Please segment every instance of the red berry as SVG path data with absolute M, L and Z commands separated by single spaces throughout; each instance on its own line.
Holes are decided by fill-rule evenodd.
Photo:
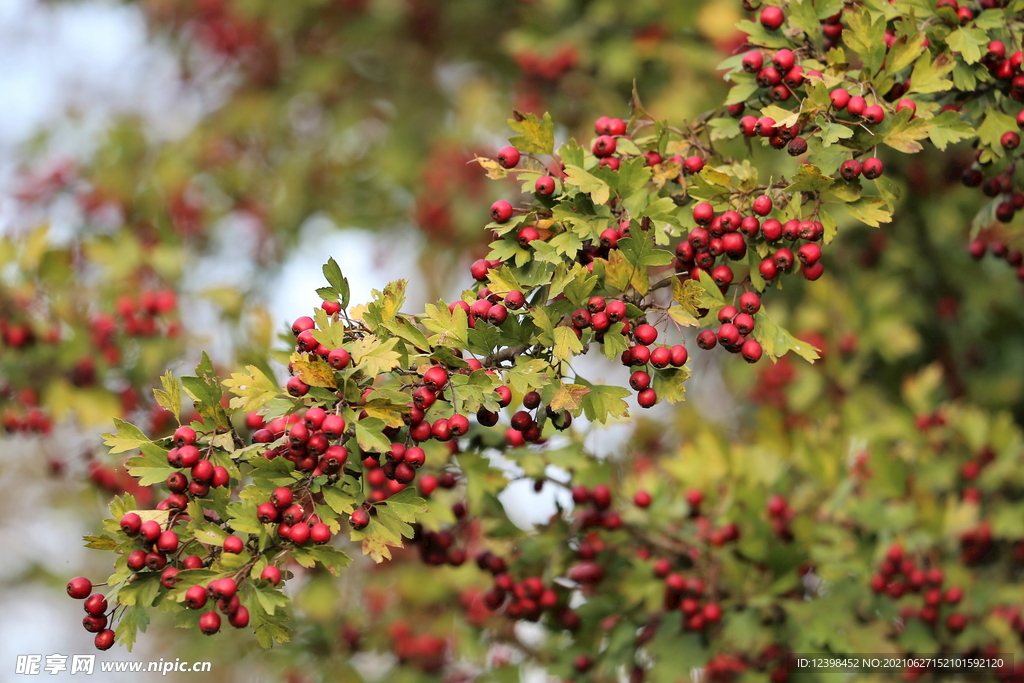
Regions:
M 762 346 L 756 340 L 750 339 L 743 343 L 741 350 L 742 357 L 749 363 L 756 363 L 761 359 L 763 351 Z
M 238 536 L 230 535 L 225 538 L 223 545 L 224 552 L 232 554 L 240 554 L 244 549 L 244 543 Z
M 884 111 L 880 105 L 872 105 L 864 108 L 862 115 L 861 115 L 865 122 L 871 125 L 879 125 L 884 119 Z
M 784 15 L 781 9 L 773 6 L 769 6 L 764 8 L 761 12 L 760 17 L 760 22 L 762 26 L 771 31 L 777 30 L 782 24 L 784 20 Z
M 350 361 L 350 354 L 345 348 L 337 348 L 329 351 L 327 358 L 328 363 L 334 370 L 341 370 L 348 366 Z
M 359 530 L 364 528 L 369 525 L 370 520 L 369 516 L 365 509 L 361 508 L 358 508 L 352 512 L 350 516 L 350 524 L 354 529 Z
M 773 203 L 771 198 L 766 195 L 760 195 L 753 202 L 752 208 L 755 213 L 761 216 L 765 216 L 771 212 L 773 208 Z
M 200 585 L 194 585 L 187 589 L 185 596 L 185 603 L 188 608 L 198 610 L 205 606 L 208 596 L 207 589 Z
M 704 330 L 697 334 L 696 341 L 698 346 L 703 349 L 708 350 L 714 348 L 717 344 L 717 337 L 712 330 Z
M 92 585 L 90 580 L 85 577 L 77 577 L 69 581 L 66 587 L 67 592 L 70 597 L 76 599 L 84 599 L 88 597 L 91 591 Z
M 537 178 L 534 189 L 535 193 L 543 197 L 551 196 L 554 192 L 556 187 L 554 178 L 546 175 Z
M 281 571 L 276 565 L 269 565 L 262 570 L 260 577 L 262 579 L 270 581 L 275 586 L 279 584 L 281 579 Z
M 601 158 L 610 156 L 616 151 L 616 142 L 615 138 L 608 135 L 601 135 L 596 140 L 592 148 L 592 153 L 597 157 Z
M 120 521 L 120 526 L 123 532 L 130 536 L 133 536 L 139 533 L 143 522 L 141 518 L 137 513 L 129 512 L 122 517 Z
M 513 212 L 513 207 L 507 200 L 498 200 L 491 205 L 490 212 L 492 220 L 497 223 L 504 223 L 511 219 Z
M 629 380 L 630 386 L 636 391 L 642 391 L 648 388 L 651 382 L 651 376 L 645 371 L 639 370 L 632 373 Z
M 221 619 L 220 615 L 213 611 L 202 614 L 199 620 L 199 627 L 201 632 L 206 635 L 213 635 L 219 631 L 221 624 Z
M 637 507 L 644 508 L 648 508 L 652 501 L 652 497 L 647 491 L 641 490 L 634 495 L 634 503 Z
M 905 109 L 909 109 L 911 113 L 911 119 L 916 113 L 916 104 L 913 100 L 907 99 L 900 99 L 897 103 L 895 109 L 897 113 Z
M 842 110 L 846 108 L 850 101 L 851 97 L 848 91 L 842 88 L 838 88 L 830 93 L 830 98 L 834 107 L 837 109 Z
M 1000 142 L 1003 148 L 1007 150 L 1014 150 L 1020 145 L 1020 137 L 1018 133 L 1013 131 L 1008 131 L 1002 135 Z
M 847 103 L 846 108 L 849 113 L 854 116 L 861 116 L 867 107 L 867 104 L 865 98 L 861 96 L 851 96 Z
M 115 632 L 110 629 L 104 629 L 95 635 L 94 644 L 97 649 L 103 651 L 110 649 L 113 645 L 115 640 Z
M 506 146 L 499 151 L 497 157 L 497 161 L 503 168 L 510 169 L 516 167 L 520 160 L 520 154 L 519 150 L 512 146 Z
M 657 403 L 657 395 L 654 389 L 649 388 L 639 392 L 637 398 L 638 404 L 644 408 L 649 408 Z
M 104 595 L 99 593 L 94 593 L 86 598 L 84 604 L 85 611 L 90 615 L 96 617 L 103 616 L 107 610 L 108 604 Z
M 863 163 L 862 172 L 865 178 L 872 180 L 882 176 L 883 175 L 884 167 L 883 162 L 879 159 L 875 157 L 867 158 Z
M 753 74 L 759 72 L 763 66 L 764 61 L 763 54 L 759 51 L 753 50 L 746 53 L 742 60 L 742 67 L 745 72 Z

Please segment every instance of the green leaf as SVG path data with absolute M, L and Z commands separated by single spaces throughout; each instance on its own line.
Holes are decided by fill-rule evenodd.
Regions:
M 853 129 L 842 123 L 836 122 L 829 122 L 824 117 L 819 115 L 814 122 L 822 129 L 818 134 L 821 139 L 823 147 L 828 147 L 842 139 L 846 139 L 853 137 L 854 133 Z
M 430 339 L 431 343 L 435 345 L 463 348 L 468 344 L 468 318 L 466 312 L 460 307 L 455 307 L 454 311 L 449 311 L 448 307 L 444 302 L 440 302 L 436 305 L 429 304 L 425 305 L 425 315 L 422 320 L 423 326 L 428 330 L 435 333 Z
M 293 373 L 309 386 L 335 389 L 337 384 L 333 368 L 320 356 L 314 353 L 296 352 L 291 355 L 290 360 Z M 275 397 L 263 394 L 261 396 L 263 404 Z
M 1004 152 L 1000 140 L 1004 133 L 1011 130 L 1017 130 L 1016 119 L 994 108 L 987 108 L 984 120 L 978 128 L 977 133 L 982 144 L 988 147 L 998 156 L 1003 156 Z
M 348 566 L 352 562 L 347 554 L 340 550 L 330 545 L 321 545 L 308 548 L 306 551 L 314 560 L 325 568 L 334 576 L 339 576 L 342 569 Z
M 720 117 L 711 119 L 708 123 L 710 130 L 710 137 L 712 141 L 737 138 L 741 133 L 739 120 L 731 117 Z
M 745 102 L 759 89 L 754 74 L 736 73 L 732 73 L 729 77 L 734 83 L 729 92 L 726 99 L 725 104 L 730 105 Z M 737 132 L 738 130 L 738 120 L 734 119 L 737 123 Z
M 274 381 L 270 379 L 257 367 L 249 365 L 245 367 L 249 374 L 235 373 L 223 381 L 224 386 L 234 395 L 229 404 L 232 409 L 248 412 L 258 410 L 280 393 L 280 389 Z
M 987 32 L 981 28 L 974 28 L 962 27 L 955 30 L 947 36 L 946 43 L 950 50 L 959 54 L 965 63 L 969 65 L 979 62 L 982 56 L 982 46 L 987 46 L 989 39 Z
M 607 358 L 612 359 L 618 358 L 629 346 L 629 342 L 626 336 L 621 333 L 624 328 L 624 324 L 620 322 L 611 325 L 604 335 L 602 346 L 602 351 Z
M 928 136 L 938 150 L 945 150 L 948 145 L 974 136 L 976 132 L 969 121 L 964 120 L 960 113 L 952 111 L 946 111 L 931 119 L 931 128 Z
M 672 253 L 666 250 L 656 248 L 648 238 L 641 236 L 622 239 L 618 242 L 619 251 L 629 265 L 628 271 L 629 283 L 642 295 L 646 294 L 649 288 L 649 277 L 648 268 L 667 265 L 673 262 L 674 257 Z M 611 252 L 609 258 L 615 253 Z
M 181 407 L 180 386 L 178 381 L 168 369 L 161 377 L 162 390 L 158 389 L 153 390 L 155 398 L 159 405 L 173 414 L 177 420 L 180 420 Z
M 786 189 L 787 192 L 821 192 L 828 189 L 835 183 L 835 179 L 829 176 L 823 175 L 818 167 L 810 164 L 801 164 L 791 183 Z
M 550 379 L 551 365 L 542 359 L 531 359 L 520 355 L 516 360 L 516 364 L 506 373 L 506 381 L 517 393 L 524 394 L 535 389 L 543 388 Z
M 125 421 L 118 418 L 114 418 L 114 423 L 118 433 L 107 433 L 102 435 L 103 443 L 109 447 L 111 455 L 124 452 L 138 448 L 144 444 L 152 443 L 141 430 L 133 425 Z
M 917 117 L 908 109 L 904 109 L 896 114 L 888 123 L 889 124 L 882 133 L 882 142 L 892 148 L 905 153 L 912 154 L 922 151 L 923 147 L 918 141 L 929 137 L 932 121 L 927 119 Z
M 150 452 L 132 458 L 127 461 L 125 466 L 129 474 L 139 480 L 138 485 L 147 486 L 163 483 L 169 475 L 179 470 L 168 463 L 165 451 L 155 446 L 155 450 L 146 449 Z
M 582 167 L 585 159 L 585 151 L 575 139 L 571 139 L 561 146 L 558 151 L 557 155 L 563 164 Z
M 955 61 L 944 53 L 940 53 L 933 62 L 930 54 L 923 54 L 916 61 L 911 75 L 909 93 L 915 93 L 926 94 L 946 91 L 952 88 L 954 84 L 949 80 L 942 77 L 954 69 Z
M 848 26 L 843 32 L 843 41 L 847 47 L 861 55 L 865 67 L 873 73 L 881 66 L 886 54 L 885 35 L 886 21 L 885 17 L 877 14 L 864 7 L 857 7 L 850 11 L 845 12 L 843 16 Z
M 552 351 L 555 358 L 559 360 L 566 360 L 582 352 L 583 348 L 582 342 L 571 328 L 566 326 L 560 326 L 553 330 L 554 341 Z
M 565 170 L 567 183 L 577 186 L 580 191 L 589 194 L 593 202 L 598 205 L 605 204 L 610 198 L 611 189 L 607 183 L 579 167 L 571 165 L 566 165 Z
M 362 338 L 351 343 L 350 349 L 355 365 L 361 369 L 365 376 L 374 377 L 382 373 L 388 372 L 398 366 L 401 360 L 401 356 L 395 349 L 398 343 L 398 339 L 393 337 L 383 342 L 371 335 L 367 335 Z M 326 369 L 331 367 L 325 363 Z
M 907 36 L 901 36 L 890 49 L 886 59 L 886 66 L 885 73 L 889 75 L 895 75 L 915 62 L 925 52 L 924 41 L 925 36 L 921 33 L 914 33 Z
M 847 205 L 846 208 L 850 215 L 856 219 L 864 223 L 873 227 L 878 227 L 882 223 L 886 223 L 891 222 L 892 216 L 892 211 L 885 199 L 881 197 L 863 197 L 856 202 Z
M 115 636 L 120 643 L 130 652 L 136 640 L 137 632 L 145 632 L 149 622 L 149 616 L 147 607 L 137 605 L 126 608 L 122 613 L 120 620 L 115 630 Z
M 763 306 L 755 315 L 756 324 L 753 333 L 754 338 L 760 343 L 766 355 L 774 361 L 791 351 L 811 362 L 819 358 L 818 351 L 808 343 L 795 339 L 789 332 L 775 324 L 768 316 L 766 308 Z
M 331 286 L 326 295 L 322 290 L 326 288 L 317 289 L 317 292 L 324 300 L 339 303 L 342 309 L 347 308 L 350 296 L 350 289 L 348 281 L 342 274 L 340 267 L 332 256 L 322 268 L 323 274 Z
M 360 448 L 363 452 L 384 453 L 388 451 L 391 447 L 391 441 L 382 433 L 386 425 L 381 419 L 372 417 L 366 417 L 356 422 L 356 438 Z
M 356 501 L 355 497 L 348 492 L 341 488 L 340 484 L 329 484 L 322 487 L 321 492 L 327 505 L 337 513 L 342 515 L 349 514 L 355 509 Z
M 395 319 L 405 301 L 405 292 L 407 285 L 407 279 L 390 282 L 382 292 L 375 290 L 371 292 L 373 300 L 367 304 L 362 315 L 363 320 L 371 330 L 376 330 L 380 326 Z
M 250 582 L 249 587 L 256 601 L 264 612 L 270 616 L 274 616 L 278 608 L 283 608 L 287 607 L 290 601 L 280 588 L 271 586 L 262 586 L 256 582 Z
M 672 404 L 685 400 L 685 382 L 691 374 L 688 367 L 677 368 L 655 369 L 653 373 L 653 387 L 659 399 Z
M 540 120 L 532 113 L 523 114 L 514 111 L 514 118 L 508 119 L 508 126 L 519 134 L 510 138 L 509 142 L 520 151 L 525 153 L 546 155 L 552 153 L 554 149 L 554 125 L 550 113 L 546 112 Z
M 590 390 L 583 398 L 583 409 L 587 419 L 601 423 L 606 423 L 611 419 L 621 417 L 629 417 L 628 406 L 623 399 L 631 394 L 630 390 L 623 387 L 603 385 L 594 385 L 581 378 L 577 378 L 578 382 Z

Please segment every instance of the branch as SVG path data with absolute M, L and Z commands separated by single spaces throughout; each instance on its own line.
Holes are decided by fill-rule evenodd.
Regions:
M 485 367 L 496 367 L 502 362 L 511 360 L 520 355 L 529 349 L 529 345 L 518 345 L 520 346 L 507 347 L 488 356 L 483 359 L 482 364 Z

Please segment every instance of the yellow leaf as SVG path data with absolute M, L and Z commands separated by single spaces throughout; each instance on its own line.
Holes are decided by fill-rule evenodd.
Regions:
M 550 408 L 553 410 L 567 410 L 574 413 L 582 408 L 582 399 L 586 394 L 590 392 L 589 388 L 582 385 L 572 384 L 563 384 L 559 388 L 550 402 Z
M 315 354 L 301 353 L 292 353 L 291 360 L 293 371 L 303 382 L 310 386 L 330 388 L 336 388 L 333 369 L 321 358 Z
M 249 374 L 239 373 L 234 373 L 222 383 L 234 396 L 230 401 L 230 408 L 249 412 L 257 410 L 274 398 L 280 390 L 276 382 L 270 379 L 257 367 L 250 365 L 245 367 Z

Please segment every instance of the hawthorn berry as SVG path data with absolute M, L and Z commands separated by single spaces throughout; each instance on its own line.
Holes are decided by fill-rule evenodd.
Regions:
M 761 10 L 760 17 L 760 22 L 763 27 L 771 31 L 777 30 L 784 23 L 784 15 L 782 11 L 779 7 L 769 6 Z
M 506 146 L 499 151 L 497 157 L 497 161 L 503 168 L 508 169 L 515 168 L 518 164 L 520 160 L 520 153 L 518 149 L 513 146 Z
M 862 173 L 866 179 L 873 180 L 883 175 L 884 167 L 883 162 L 874 156 L 865 160 L 862 167 Z
M 639 405 L 644 408 L 649 408 L 655 405 L 658 399 L 657 395 L 654 389 L 648 388 L 638 393 L 637 400 Z
M 85 577 L 76 577 L 67 583 L 66 589 L 69 597 L 76 599 L 85 599 L 90 595 L 92 587 L 91 581 Z
M 509 221 L 513 214 L 513 207 L 507 200 L 498 200 L 491 205 L 490 210 L 490 214 L 493 221 L 497 223 L 505 223 Z
M 200 631 L 206 635 L 213 635 L 219 631 L 221 624 L 221 616 L 212 610 L 201 615 L 198 623 Z

